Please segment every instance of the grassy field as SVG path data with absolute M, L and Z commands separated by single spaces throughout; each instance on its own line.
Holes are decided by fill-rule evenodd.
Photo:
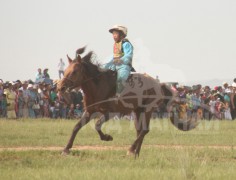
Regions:
M 201 121 L 197 129 L 187 132 L 182 132 L 177 130 L 170 124 L 168 120 L 152 120 L 150 133 L 145 137 L 144 144 L 138 159 L 126 156 L 126 148 L 115 148 L 111 150 L 97 150 L 93 149 L 79 150 L 73 149 L 70 156 L 61 156 L 59 150 L 28 150 L 24 151 L 4 150 L 0 150 L 0 179 L 97 179 L 201 179 L 236 179 L 236 175 L 235 171 L 236 167 L 236 121 Z M 23 120 L 0 120 L 0 149 L 7 148 L 22 147 L 23 149 L 29 147 L 59 147 L 63 148 L 67 141 L 76 122 L 75 120 L 57 120 L 45 119 L 41 120 L 25 119 Z M 94 128 L 94 121 L 92 121 L 79 132 L 74 144 L 76 146 L 95 146 L 102 147 L 106 146 L 117 147 L 126 147 L 134 141 L 136 136 L 133 124 L 134 123 L 126 120 L 112 120 L 105 124 L 103 128 L 105 132 L 113 136 L 114 140 L 111 142 L 104 142 L 100 140 Z M 156 147 L 153 145 L 163 145 Z

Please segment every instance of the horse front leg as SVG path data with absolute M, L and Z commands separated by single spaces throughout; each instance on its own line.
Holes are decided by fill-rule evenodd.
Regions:
M 66 155 L 69 154 L 70 150 L 70 148 L 72 148 L 74 140 L 79 130 L 91 120 L 90 116 L 91 116 L 88 112 L 84 112 L 81 118 L 77 124 L 75 126 L 73 130 L 70 138 L 67 144 L 62 153 L 62 155 Z
M 95 128 L 99 135 L 101 140 L 106 141 L 112 141 L 113 139 L 113 137 L 112 136 L 108 134 L 104 134 L 101 129 L 102 126 L 104 122 L 108 121 L 109 120 L 109 116 L 107 112 L 106 114 L 102 115 L 98 120 L 95 125 Z

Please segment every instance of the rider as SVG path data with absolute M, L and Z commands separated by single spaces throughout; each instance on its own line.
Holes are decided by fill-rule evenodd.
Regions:
M 132 45 L 126 37 L 127 35 L 127 28 L 123 26 L 119 25 L 116 25 L 109 29 L 110 34 L 111 33 L 112 33 L 114 41 L 115 41 L 113 49 L 113 56 L 109 62 L 105 65 L 105 68 L 117 71 L 117 86 L 116 91 L 118 97 L 122 91 L 123 90 L 125 81 L 127 80 L 131 71 L 133 71 L 132 64 L 133 51 L 133 47 Z

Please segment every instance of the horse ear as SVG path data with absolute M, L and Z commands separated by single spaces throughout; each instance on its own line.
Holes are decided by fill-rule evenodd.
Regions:
M 81 63 L 82 59 L 80 55 L 78 53 L 76 59 L 78 63 Z
M 71 64 L 73 60 L 67 55 L 68 60 L 69 64 Z

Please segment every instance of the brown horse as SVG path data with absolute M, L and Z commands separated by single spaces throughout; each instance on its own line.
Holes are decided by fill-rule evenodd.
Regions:
M 95 128 L 99 135 L 101 140 L 108 141 L 112 141 L 113 137 L 107 134 L 104 134 L 101 129 L 103 123 L 107 121 L 117 113 L 121 116 L 130 114 L 133 111 L 135 115 L 135 120 L 134 120 L 137 136 L 137 138 L 128 150 L 128 154 L 134 154 L 135 157 L 139 155 L 142 143 L 145 136 L 149 131 L 149 125 L 151 116 L 154 109 L 162 103 L 167 107 L 171 105 L 175 102 L 175 96 L 171 89 L 164 84 L 161 84 L 151 77 L 145 74 L 131 74 L 119 98 L 114 97 L 116 90 L 116 83 L 117 73 L 110 70 L 104 70 L 92 62 L 92 58 L 93 52 L 90 52 L 82 58 L 80 55 L 84 52 L 85 48 L 77 49 L 77 57 L 73 60 L 68 57 L 69 65 L 65 71 L 64 77 L 58 85 L 58 90 L 63 93 L 71 89 L 81 87 L 84 93 L 84 104 L 85 110 L 80 120 L 75 126 L 68 143 L 64 149 L 62 154 L 68 154 L 78 131 L 92 119 L 100 115 L 100 117 L 96 123 Z M 196 127 L 196 123 L 188 120 L 180 120 L 177 115 L 171 117 L 171 121 L 179 130 L 189 130 Z

